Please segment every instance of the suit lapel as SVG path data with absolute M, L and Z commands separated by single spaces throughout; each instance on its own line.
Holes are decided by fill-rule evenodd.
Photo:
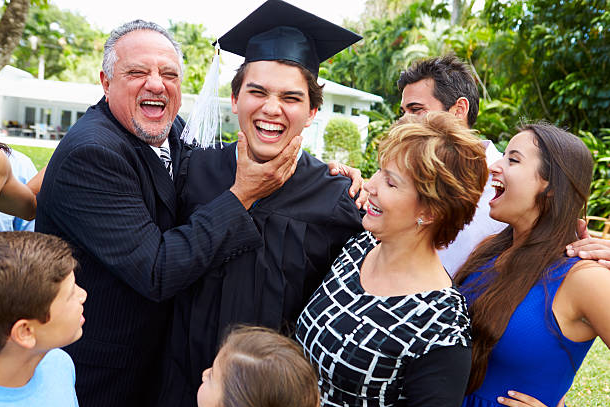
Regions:
M 142 159 L 142 161 L 148 168 L 151 175 L 153 185 L 160 200 L 162 201 L 169 211 L 174 220 L 177 207 L 176 202 L 176 193 L 174 184 L 163 164 L 155 152 L 150 147 L 143 143 L 135 148 Z
M 175 221 L 177 207 L 174 183 L 157 154 L 144 142 L 126 130 L 116 119 L 110 110 L 104 96 L 98 103 L 104 113 L 115 125 L 119 129 L 123 130 L 126 139 L 130 141 L 140 158 L 142 163 L 148 168 L 152 183 L 156 194 L 167 208 L 171 218 L 172 226 Z M 184 126 L 184 120 L 178 115 L 173 123 L 168 136 L 172 158 L 174 177 L 176 180 L 176 173 L 182 149 L 179 137 Z

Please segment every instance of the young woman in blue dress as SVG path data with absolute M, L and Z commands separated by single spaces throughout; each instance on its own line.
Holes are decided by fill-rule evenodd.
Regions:
M 503 158 L 490 167 L 497 194 L 490 204 L 490 216 L 509 225 L 505 230 L 483 242 L 473 253 L 454 278 L 467 300 L 472 323 L 473 361 L 464 407 L 487 407 L 505 405 L 517 407 L 536 406 L 555 407 L 568 390 L 579 367 L 595 337 L 599 336 L 606 344 L 610 344 L 610 276 L 606 268 L 594 261 L 565 256 L 566 247 L 577 237 L 578 219 L 586 207 L 593 167 L 591 154 L 582 141 L 572 134 L 548 124 L 534 124 L 526 126 L 510 140 Z

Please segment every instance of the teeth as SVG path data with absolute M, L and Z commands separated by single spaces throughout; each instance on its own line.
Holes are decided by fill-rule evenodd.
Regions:
M 143 101 L 142 104 L 157 106 L 159 106 L 164 107 L 165 105 L 166 104 L 160 101 L 152 101 L 146 100 L 148 101 Z
M 496 180 L 492 180 L 491 185 L 493 187 L 497 189 L 501 189 L 504 190 L 505 188 L 504 184 L 501 182 Z
M 382 212 L 381 208 L 378 207 L 373 204 L 369 201 L 368 203 L 368 207 L 371 212 L 378 215 L 382 213 Z
M 280 124 L 267 123 L 267 122 L 260 121 L 256 121 L 255 124 L 258 127 L 264 130 L 273 131 L 282 131 L 284 130 L 284 126 Z

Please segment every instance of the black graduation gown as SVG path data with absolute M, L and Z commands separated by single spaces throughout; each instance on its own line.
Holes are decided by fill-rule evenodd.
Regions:
M 256 203 L 249 211 L 262 237 L 263 245 L 259 250 L 241 253 L 236 250 L 232 259 L 208 273 L 194 285 L 176 298 L 171 344 L 171 360 L 162 403 L 187 406 L 196 404 L 196 392 L 201 382 L 201 371 L 211 366 L 221 341 L 228 327 L 240 323 L 271 327 L 291 336 L 298 316 L 331 267 L 332 263 L 347 240 L 362 230 L 360 213 L 348 193 L 351 181 L 343 176 L 329 176 L 327 165 L 303 151 L 294 175 L 277 191 Z M 179 214 L 185 220 L 198 204 L 205 204 L 233 186 L 236 169 L 236 142 L 221 149 L 193 150 L 183 188 L 179 196 Z

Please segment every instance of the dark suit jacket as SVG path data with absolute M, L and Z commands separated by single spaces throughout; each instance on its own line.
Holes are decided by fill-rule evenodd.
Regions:
M 235 196 L 227 191 L 209 204 L 200 206 L 184 225 L 175 228 L 176 192 L 173 182 L 157 155 L 148 145 L 128 132 L 112 115 L 104 99 L 92 106 L 61 141 L 50 161 L 38 199 L 36 230 L 62 237 L 73 246 L 81 269 L 76 275 L 77 283 L 89 292 L 84 313 L 86 320 L 82 338 L 66 349 L 75 361 L 77 395 L 82 406 L 129 406 L 150 405 L 158 394 L 162 354 L 169 326 L 173 295 L 193 282 L 211 268 L 242 252 L 254 249 L 261 244 L 260 236 L 251 218 Z M 169 137 L 173 163 L 179 163 L 182 148 L 179 138 L 184 122 L 178 117 L 173 124 Z

